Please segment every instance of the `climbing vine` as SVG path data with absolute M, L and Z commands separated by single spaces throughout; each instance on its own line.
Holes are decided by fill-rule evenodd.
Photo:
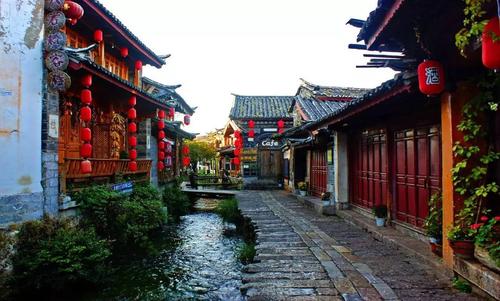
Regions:
M 472 40 L 476 39 L 482 34 L 484 27 L 489 20 L 484 20 L 486 13 L 485 5 L 492 0 L 464 0 L 465 3 L 464 14 L 463 28 L 455 35 L 455 43 L 461 54 L 465 57 L 465 50 Z
M 474 223 L 478 223 L 479 215 L 488 213 L 483 207 L 485 200 L 492 196 L 500 194 L 500 186 L 495 182 L 489 179 L 489 173 L 490 167 L 495 161 L 500 159 L 500 153 L 494 151 L 493 147 L 487 141 L 488 128 L 485 128 L 485 119 L 489 113 L 498 111 L 499 98 L 495 98 L 495 92 L 500 86 L 500 76 L 492 72 L 487 72 L 475 83 L 480 92 L 463 107 L 462 121 L 457 125 L 458 129 L 463 135 L 461 141 L 456 142 L 453 149 L 454 155 L 458 160 L 452 170 L 453 179 L 455 191 L 463 198 L 464 202 L 463 208 L 457 213 L 455 225 L 447 235 L 451 240 L 466 239 L 473 239 L 477 229 L 471 228 Z

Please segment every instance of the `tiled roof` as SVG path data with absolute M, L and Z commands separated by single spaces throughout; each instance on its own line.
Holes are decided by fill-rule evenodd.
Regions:
M 369 40 L 384 20 L 384 19 L 391 8 L 396 2 L 396 0 L 378 0 L 376 9 L 371 12 L 368 17 L 366 21 L 361 28 L 357 38 L 358 41 L 364 40 L 365 42 Z M 405 0 L 399 1 L 401 4 Z
M 179 137 L 187 139 L 193 139 L 195 138 L 197 134 L 193 133 L 190 133 L 181 129 L 180 124 L 182 123 L 175 121 L 177 122 L 173 122 L 169 121 L 164 123 L 167 131 L 176 133 Z
M 116 25 L 118 25 L 122 29 L 138 44 L 150 55 L 154 57 L 161 65 L 165 64 L 165 60 L 159 56 L 155 53 L 149 48 L 136 36 L 110 11 L 102 4 L 97 0 L 88 0 L 94 3 L 99 9 L 114 21 Z
M 140 87 L 135 86 L 134 84 L 120 77 L 99 65 L 93 61 L 88 55 L 83 53 L 78 53 L 70 52 L 68 53 L 70 60 L 79 64 L 84 64 L 103 74 L 104 74 L 125 85 L 141 94 L 142 94 L 152 99 L 158 103 L 158 105 L 161 105 L 165 107 L 169 107 L 171 106 L 166 100 L 157 97 L 153 94 L 149 93 Z
M 302 84 L 297 91 L 296 104 L 306 116 L 308 120 L 318 120 L 346 106 L 348 101 L 363 95 L 368 91 L 367 89 L 346 87 L 322 86 L 312 84 L 302 79 Z
M 316 85 L 301 79 L 302 83 L 297 92 L 297 94 L 303 98 L 317 98 L 322 97 L 344 99 L 350 99 L 359 97 L 366 93 L 368 89 L 348 87 L 328 86 L 324 86 Z
M 162 99 L 167 102 L 170 100 L 174 100 L 176 104 L 176 110 L 182 113 L 191 115 L 194 113 L 194 109 L 189 106 L 186 102 L 175 90 L 182 85 L 165 85 L 146 77 L 142 77 L 143 84 L 143 88 L 148 91 L 157 98 Z
M 416 72 L 410 73 L 400 73 L 396 74 L 394 78 L 383 83 L 376 88 L 370 90 L 362 96 L 355 99 L 351 101 L 345 106 L 313 122 L 307 124 L 306 127 L 307 129 L 313 128 L 321 123 L 333 118 L 342 116 L 342 114 L 347 113 L 368 101 L 385 94 L 397 88 L 406 86 L 410 86 L 414 84 L 416 79 Z
M 289 108 L 294 100 L 294 96 L 247 96 L 235 95 L 234 104 L 229 115 L 231 119 L 245 119 L 249 118 L 260 119 L 270 119 L 291 118 L 291 114 L 289 112 Z

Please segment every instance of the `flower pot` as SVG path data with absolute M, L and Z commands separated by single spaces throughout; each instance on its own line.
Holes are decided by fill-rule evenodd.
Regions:
M 385 223 L 385 218 L 381 218 L 377 217 L 375 218 L 376 224 L 379 227 L 384 227 Z
M 491 258 L 487 250 L 482 247 L 476 245 L 474 251 L 474 257 L 481 263 L 487 267 L 499 273 L 500 273 L 500 267 L 496 265 L 495 261 Z
M 440 257 L 442 257 L 442 245 L 437 243 L 433 243 L 431 242 L 430 244 L 431 250 L 434 254 Z
M 463 259 L 472 259 L 474 256 L 474 242 L 471 240 L 455 240 L 457 241 L 450 240 L 450 245 L 453 250 L 455 255 Z
M 306 196 L 306 191 L 302 190 L 300 190 L 300 195 L 302 196 Z

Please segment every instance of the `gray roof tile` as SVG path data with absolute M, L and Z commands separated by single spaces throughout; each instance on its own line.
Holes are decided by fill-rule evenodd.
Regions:
M 294 100 L 294 96 L 247 96 L 235 95 L 234 104 L 229 115 L 231 119 L 248 119 L 252 118 L 257 119 L 261 118 L 264 119 L 269 119 L 292 118 L 288 110 Z

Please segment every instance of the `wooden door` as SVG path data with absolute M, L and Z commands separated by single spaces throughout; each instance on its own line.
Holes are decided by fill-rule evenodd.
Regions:
M 441 153 L 440 134 L 439 125 L 420 128 L 400 130 L 394 133 L 394 156 L 395 176 L 394 211 L 397 220 L 422 229 L 424 221 L 428 214 L 428 202 L 432 194 L 439 191 L 441 184 Z
M 328 169 L 327 165 L 326 150 L 318 149 L 311 151 L 311 170 L 310 191 L 313 196 L 320 197 L 322 193 L 326 192 L 327 184 L 327 175 Z
M 387 145 L 386 132 L 382 129 L 378 129 L 353 134 L 350 140 L 350 180 L 352 184 L 350 186 L 350 199 L 353 204 L 370 209 L 375 205 L 387 203 L 388 187 L 388 176 Z
M 110 125 L 105 123 L 99 123 L 93 126 L 93 157 L 103 159 L 109 159 L 111 154 L 111 149 L 110 145 L 111 141 L 110 136 Z
M 278 179 L 282 177 L 282 160 L 283 162 L 282 154 L 280 150 L 263 149 L 258 149 L 258 163 L 259 177 L 265 179 Z

